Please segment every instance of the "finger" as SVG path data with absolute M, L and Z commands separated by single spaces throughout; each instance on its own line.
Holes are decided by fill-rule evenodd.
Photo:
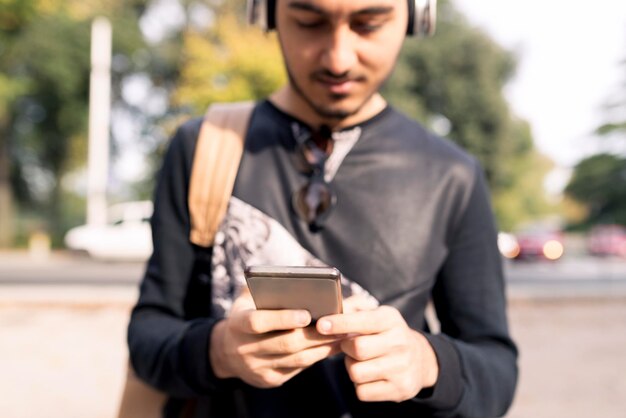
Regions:
M 347 355 L 356 360 L 362 361 L 376 358 L 382 356 L 395 350 L 402 346 L 403 342 L 403 334 L 388 331 L 379 334 L 365 335 L 361 335 L 344 339 L 341 342 L 341 350 Z
M 276 368 L 278 369 L 273 369 L 275 374 L 283 379 L 282 380 L 281 385 L 291 379 L 304 370 L 304 368 Z
M 298 352 L 309 348 L 331 343 L 338 341 L 337 335 L 325 336 L 318 333 L 314 327 L 307 327 L 305 328 L 300 328 L 268 335 L 268 336 L 257 342 L 254 349 L 258 354 L 289 354 Z
M 319 361 L 339 353 L 340 350 L 337 344 L 327 344 L 311 348 L 295 353 L 284 356 L 276 356 L 270 360 L 271 368 L 307 368 Z
M 390 401 L 399 402 L 404 400 L 401 392 L 398 391 L 396 387 L 387 381 L 377 381 L 355 385 L 356 394 L 360 401 L 371 402 Z
M 279 387 L 299 373 L 304 369 L 300 368 L 296 369 L 288 368 L 283 369 L 270 369 L 266 370 L 260 375 L 242 379 L 249 384 L 258 388 L 272 388 Z
M 245 284 L 241 286 L 239 290 L 239 294 L 238 297 L 239 297 L 243 296 L 252 298 L 251 293 L 247 284 Z
M 394 380 L 398 376 L 404 373 L 408 366 L 400 361 L 400 357 L 390 356 L 379 357 L 371 360 L 363 361 L 359 361 L 347 356 L 344 361 L 350 380 L 356 384 L 361 384 L 383 380 L 388 381 Z
M 367 295 L 354 295 L 347 298 L 343 301 L 343 313 L 351 313 L 356 312 L 376 309 L 379 305 L 378 301 L 374 297 Z
M 316 327 L 319 332 L 325 335 L 348 334 L 371 334 L 380 333 L 392 328 L 399 323 L 406 324 L 399 312 L 394 308 L 387 306 L 382 306 L 374 310 L 364 311 L 351 313 L 332 315 L 321 318 L 317 321 Z
M 247 310 L 252 310 L 257 309 L 246 285 L 241 291 L 240 295 L 234 301 L 230 311 L 231 313 L 230 315 L 235 312 Z
M 262 334 L 273 331 L 279 331 L 288 330 L 305 327 L 311 322 L 311 317 L 308 311 L 304 310 L 247 310 L 233 313 L 232 320 L 232 324 L 234 328 L 244 333 L 251 334 Z

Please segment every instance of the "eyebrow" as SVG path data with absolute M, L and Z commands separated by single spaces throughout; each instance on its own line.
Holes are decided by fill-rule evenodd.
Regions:
M 298 10 L 307 11 L 322 15 L 327 15 L 330 14 L 323 9 L 319 7 L 306 2 L 296 1 L 291 1 L 288 6 L 291 9 Z M 395 9 L 391 6 L 373 6 L 375 7 L 370 7 L 359 10 L 351 14 L 352 16 L 371 15 L 381 15 L 390 13 Z

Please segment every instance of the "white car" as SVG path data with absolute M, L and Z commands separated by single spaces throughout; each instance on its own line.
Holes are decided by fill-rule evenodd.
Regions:
M 92 258 L 107 260 L 143 261 L 148 259 L 152 252 L 152 246 L 151 231 L 149 221 L 153 211 L 152 201 L 138 201 L 118 204 L 110 207 L 108 216 L 109 222 L 104 225 L 83 225 L 70 229 L 65 237 L 65 243 L 68 249 L 87 252 Z

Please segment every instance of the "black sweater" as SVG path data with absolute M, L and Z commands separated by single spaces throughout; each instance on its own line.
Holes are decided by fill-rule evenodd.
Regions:
M 334 154 L 349 151 L 334 162 L 336 172 L 328 177 L 338 199 L 322 230 L 314 232 L 292 212 L 291 195 L 308 179 L 294 168 L 295 136 L 306 131 L 305 125 L 265 101 L 259 104 L 253 113 L 228 213 L 213 248 L 204 250 L 189 243 L 188 186 L 200 119 L 188 122 L 179 129 L 170 145 L 158 180 L 152 224 L 154 252 L 148 263 L 139 299 L 131 318 L 128 334 L 131 361 L 139 376 L 172 396 L 165 415 L 174 417 L 184 398 L 197 398 L 195 417 L 338 417 L 347 412 L 354 417 L 447 416 L 483 417 L 503 415 L 511 403 L 517 379 L 516 348 L 508 334 L 502 267 L 496 243 L 496 231 L 481 167 L 453 143 L 435 136 L 390 107 L 373 118 L 338 135 Z M 277 389 L 255 389 L 236 379 L 221 380 L 214 377 L 208 357 L 209 336 L 215 323 L 222 318 L 243 280 L 241 272 L 246 264 L 327 264 L 338 268 L 346 277 L 344 296 L 357 292 L 368 293 L 380 303 L 398 308 L 411 328 L 424 333 L 435 349 L 441 371 L 435 389 L 421 392 L 416 398 L 400 403 L 365 403 L 358 401 L 340 357 L 319 362 Z M 433 300 L 441 328 L 439 334 L 430 333 L 424 315 L 428 301 Z M 340 144 L 356 141 L 353 146 Z

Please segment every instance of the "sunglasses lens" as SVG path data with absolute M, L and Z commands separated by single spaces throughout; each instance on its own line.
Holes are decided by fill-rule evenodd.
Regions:
M 297 169 L 301 172 L 310 176 L 307 184 L 306 184 L 292 196 L 292 206 L 299 217 L 307 222 L 312 231 L 321 228 L 321 221 L 327 217 L 335 201 L 335 196 L 327 182 L 323 178 L 325 164 L 334 147 L 331 130 L 324 125 L 318 132 L 312 132 L 311 137 L 305 140 L 298 140 L 298 153 L 294 154 L 294 162 Z
M 334 194 L 327 183 L 319 181 L 313 181 L 306 184 L 293 195 L 293 205 L 295 210 L 299 217 L 311 224 L 320 222 L 327 216 L 335 202 L 335 198 Z
M 326 141 L 326 143 L 320 146 L 313 142 L 308 142 L 302 145 L 301 150 L 302 150 L 302 154 L 307 163 L 312 166 L 318 166 L 324 162 L 328 157 L 332 151 L 333 147 L 333 141 Z

